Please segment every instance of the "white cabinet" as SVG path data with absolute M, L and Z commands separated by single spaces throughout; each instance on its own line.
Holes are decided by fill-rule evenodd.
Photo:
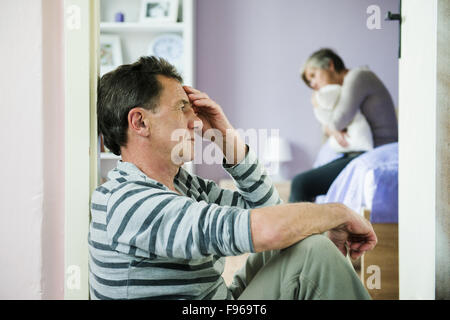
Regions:
M 149 55 L 149 47 L 159 38 L 164 35 L 175 35 L 182 38 L 182 56 L 179 70 L 183 77 L 185 84 L 195 87 L 194 72 L 194 0 L 150 0 L 101 0 L 100 5 L 100 43 L 114 39 L 118 40 L 119 46 L 114 47 L 103 56 L 102 52 L 100 64 L 104 63 L 109 64 L 111 68 L 115 66 L 119 56 L 119 64 L 126 64 L 135 62 L 142 56 Z M 165 19 L 152 18 L 143 20 L 143 15 L 147 14 L 149 7 L 163 9 L 167 5 L 171 5 L 176 2 L 178 6 L 175 21 L 160 21 Z M 108 171 L 114 167 L 120 157 L 107 153 L 101 152 L 99 160 L 99 171 L 101 180 L 105 178 Z M 183 165 L 188 171 L 193 172 L 193 163 Z M 123 16 L 123 22 L 116 22 L 116 16 Z M 101 73 L 108 70 L 108 65 L 101 67 Z M 107 54 L 114 55 L 114 59 Z

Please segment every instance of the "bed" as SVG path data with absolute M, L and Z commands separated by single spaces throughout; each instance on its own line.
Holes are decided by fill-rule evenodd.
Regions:
M 362 212 L 363 208 L 371 211 L 371 222 L 378 223 L 398 223 L 398 143 L 392 143 L 381 146 L 363 154 L 350 162 L 334 181 L 326 195 L 318 197 L 316 201 L 320 203 L 337 202 L 343 203 L 357 212 Z M 315 165 L 324 163 L 324 155 L 327 154 L 328 158 L 333 160 L 343 155 L 334 153 L 328 149 L 327 145 L 323 146 Z
M 339 202 L 344 204 L 364 216 L 371 221 L 378 238 L 378 244 L 374 250 L 365 254 L 362 259 L 359 271 L 364 284 L 374 299 L 398 299 L 398 143 L 391 143 L 376 148 L 361 155 L 349 163 L 333 182 L 327 194 L 316 198 L 316 202 L 321 203 Z M 327 143 L 322 146 L 314 166 L 317 167 L 342 156 L 332 151 Z

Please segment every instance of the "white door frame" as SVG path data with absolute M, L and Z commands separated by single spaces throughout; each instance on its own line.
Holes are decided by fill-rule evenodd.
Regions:
M 64 246 L 65 258 L 65 270 L 64 293 L 65 299 L 89 299 L 88 272 L 88 229 L 90 218 L 90 196 L 97 183 L 97 140 L 96 107 L 96 89 L 98 70 L 99 6 L 99 0 L 64 0 L 65 40 L 65 187 L 65 242 Z
M 449 106 L 450 96 L 448 88 L 449 78 L 449 32 L 447 19 L 450 9 L 448 0 L 410 0 L 402 2 L 402 54 L 399 64 L 399 240 L 399 289 L 400 299 L 450 299 L 450 274 L 449 267 L 450 259 L 449 236 L 450 224 L 448 198 L 449 200 Z

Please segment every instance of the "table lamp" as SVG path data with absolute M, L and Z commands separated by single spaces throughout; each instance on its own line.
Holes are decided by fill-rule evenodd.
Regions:
M 265 166 L 268 174 L 271 175 L 273 181 L 280 181 L 287 180 L 283 176 L 281 172 L 281 167 L 282 163 L 288 162 L 292 160 L 292 155 L 290 146 L 289 142 L 285 139 L 277 135 L 268 137 L 267 141 L 265 145 L 264 156 Z

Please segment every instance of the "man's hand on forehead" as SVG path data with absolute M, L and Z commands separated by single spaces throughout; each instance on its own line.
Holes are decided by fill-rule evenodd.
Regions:
M 226 130 L 233 129 L 222 109 L 221 106 L 214 101 L 205 93 L 193 88 L 189 86 L 182 86 L 188 96 L 194 110 L 198 117 L 202 120 L 203 124 L 203 132 L 211 128 L 219 130 L 225 137 L 226 134 Z
M 222 135 L 222 143 L 218 143 L 225 156 L 228 164 L 235 164 L 241 162 L 245 156 L 247 148 L 244 142 L 236 131 L 229 122 L 220 105 L 211 99 L 207 94 L 200 91 L 189 86 L 182 86 L 188 96 L 189 99 L 197 116 L 203 123 L 202 133 L 204 134 L 210 128 L 218 130 Z M 227 143 L 228 139 L 232 143 Z

